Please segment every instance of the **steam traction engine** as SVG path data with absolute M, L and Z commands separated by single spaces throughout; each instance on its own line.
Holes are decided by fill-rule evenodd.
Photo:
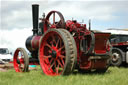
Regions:
M 26 41 L 26 45 L 27 49 L 31 52 L 32 57 L 28 59 L 28 56 L 26 52 L 23 48 L 17 48 L 14 55 L 14 67 L 17 73 L 18 72 L 24 72 L 28 71 L 28 66 L 31 64 L 36 64 L 40 63 L 42 69 L 45 74 L 54 76 L 57 75 L 66 75 L 70 74 L 73 70 L 73 69 L 77 69 L 80 71 L 92 71 L 92 70 L 104 72 L 108 69 L 107 60 L 109 59 L 110 51 L 111 48 L 108 39 L 110 35 L 109 33 L 96 33 L 91 31 L 86 28 L 86 24 L 81 24 L 79 23 L 75 20 L 67 20 L 66 23 L 63 16 L 60 12 L 56 11 L 53 11 L 49 12 L 47 16 L 43 18 L 39 19 L 41 20 L 41 22 L 38 29 L 38 5 L 32 5 L 33 17 L 33 35 L 29 37 Z

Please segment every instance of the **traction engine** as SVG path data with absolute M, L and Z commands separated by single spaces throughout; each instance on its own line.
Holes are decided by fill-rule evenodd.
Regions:
M 46 17 L 40 18 L 40 23 L 38 23 L 38 15 L 39 5 L 35 4 L 33 6 L 32 4 L 33 24 L 33 35 L 27 38 L 26 43 L 26 47 L 29 51 L 30 52 L 32 57 L 28 57 L 28 55 L 26 51 L 22 48 L 17 48 L 14 54 L 14 67 L 17 73 L 18 72 L 26 72 L 30 69 L 28 69 L 29 65 L 37 64 L 41 64 L 40 65 L 43 71 L 46 75 L 56 76 L 57 75 L 67 75 L 71 73 L 74 69 L 78 69 L 78 71 L 96 71 L 105 72 L 108 68 L 108 64 L 107 62 L 111 53 L 111 46 L 108 40 L 110 33 L 108 33 L 94 32 L 89 29 L 87 29 L 86 24 L 81 24 L 79 23 L 75 20 L 67 20 L 66 23 L 63 16 L 60 12 L 56 11 L 52 11 L 48 13 Z M 39 28 L 38 29 L 38 24 L 39 24 Z

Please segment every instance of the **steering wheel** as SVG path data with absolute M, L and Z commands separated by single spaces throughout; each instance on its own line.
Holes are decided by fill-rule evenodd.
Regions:
M 58 11 L 51 11 L 51 13 L 50 11 L 46 17 L 44 27 L 44 32 L 45 32 L 50 28 L 65 28 L 65 21 L 63 15 Z M 53 16 L 52 17 L 52 15 L 53 15 Z

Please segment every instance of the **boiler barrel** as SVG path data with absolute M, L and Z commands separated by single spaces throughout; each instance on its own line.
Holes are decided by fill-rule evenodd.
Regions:
M 39 41 L 41 37 L 42 36 L 31 36 L 27 38 L 26 43 L 26 47 L 30 52 L 37 51 L 38 51 L 39 47 Z

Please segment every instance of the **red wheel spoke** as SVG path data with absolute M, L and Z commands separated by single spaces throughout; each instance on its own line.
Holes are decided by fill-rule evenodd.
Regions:
M 60 47 L 62 47 L 62 40 L 60 40 Z
M 53 25 L 55 25 L 55 13 L 53 13 Z
M 53 38 L 53 40 L 55 43 L 56 45 L 56 41 L 55 36 L 51 37 Z
M 47 52 L 52 53 L 52 51 L 50 50 Z
M 60 21 L 56 23 L 56 26 L 60 24 L 61 20 Z
M 56 44 L 55 36 L 53 35 L 54 36 L 50 36 L 52 37 L 52 41 L 50 41 L 50 43 L 52 46 L 53 48 L 54 44 Z
M 55 60 L 50 67 L 47 69 L 49 70 L 54 66 L 55 62 Z
M 56 45 L 56 47 L 57 49 L 60 39 L 58 39 Z
M 56 69 L 56 61 L 53 62 L 55 62 L 54 65 L 55 71 Z
M 65 64 L 63 59 L 61 57 L 62 64 L 64 65 Z
M 60 61 L 58 60 L 57 61 L 58 63 L 63 69 L 64 67 Z
M 45 59 L 53 57 L 50 55 L 48 56 L 43 56 L 44 58 Z
M 53 47 L 54 46 L 53 41 L 50 41 L 51 47 Z
M 59 55 L 59 57 L 64 58 L 66 57 L 63 55 Z
M 64 48 L 64 44 L 62 47 L 58 49 L 58 52 L 62 50 Z
M 44 45 L 48 47 L 51 49 L 53 48 L 47 43 Z
M 54 59 L 52 58 L 49 63 L 50 65 Z

